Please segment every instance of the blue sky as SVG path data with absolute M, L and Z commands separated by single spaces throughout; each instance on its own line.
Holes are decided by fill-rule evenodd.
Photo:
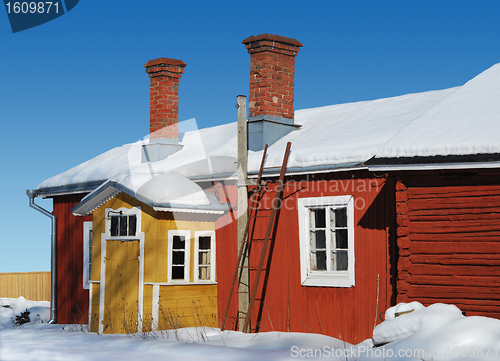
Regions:
M 32 29 L 12 34 L 5 9 L 0 8 L 0 122 L 2 129 L 1 205 L 0 214 L 3 233 L 0 239 L 0 272 L 46 271 L 50 269 L 50 219 L 28 207 L 25 190 L 35 188 L 44 180 L 81 163 L 111 148 L 140 139 L 149 132 L 149 80 L 142 66 L 149 60 L 161 57 L 178 58 L 188 63 L 180 85 L 180 120 L 196 118 L 199 128 L 235 121 L 235 96 L 248 93 L 249 55 L 240 41 L 251 35 L 271 33 L 295 38 L 304 44 L 296 60 L 295 108 L 299 109 L 355 101 L 374 99 L 461 85 L 500 60 L 500 2 L 496 0 L 454 1 L 346 1 L 188 1 L 149 0 L 139 1 L 106 1 L 82 0 L 71 12 L 53 21 Z M 51 200 L 36 199 L 38 204 L 51 210 Z

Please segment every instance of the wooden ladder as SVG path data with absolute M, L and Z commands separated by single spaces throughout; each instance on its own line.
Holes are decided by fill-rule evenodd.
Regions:
M 248 308 L 245 318 L 243 328 L 239 328 L 244 332 L 250 332 L 250 322 L 263 270 L 265 271 L 260 301 L 262 302 L 266 287 L 269 264 L 264 270 L 263 267 L 267 254 L 268 260 L 268 264 L 272 254 L 272 250 L 274 246 L 276 223 L 282 203 L 284 186 L 284 178 L 289 155 L 292 143 L 288 142 L 282 164 L 279 178 L 272 203 L 271 214 L 261 216 L 257 215 L 260 206 L 260 202 L 264 195 L 267 189 L 266 184 L 262 182 L 262 172 L 266 169 L 272 169 L 263 167 L 267 153 L 268 144 L 265 146 L 256 184 L 249 199 L 249 215 L 247 219 L 245 230 L 243 234 L 243 239 L 240 243 L 236 268 L 233 276 L 229 296 L 222 321 L 221 330 L 225 329 L 227 318 L 232 318 L 239 319 L 239 317 L 228 317 L 231 302 L 235 293 L 240 294 L 249 292 L 240 292 L 239 289 L 235 290 L 235 284 L 241 269 L 245 268 L 256 271 L 255 277 L 251 288 L 250 297 Z M 244 255 L 249 253 L 253 242 L 263 242 L 263 246 L 257 267 L 244 266 Z M 253 236 L 255 227 L 256 218 L 268 218 L 268 222 L 266 231 L 265 238 L 256 240 Z M 252 231 L 250 233 L 250 225 L 253 221 Z M 257 332 L 259 325 L 256 325 Z

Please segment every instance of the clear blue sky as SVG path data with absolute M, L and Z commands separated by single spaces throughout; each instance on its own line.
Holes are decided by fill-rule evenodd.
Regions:
M 500 0 L 446 1 L 359 1 L 355 0 L 305 1 L 171 1 L 167 0 L 115 1 L 82 0 L 73 10 L 58 19 L 27 31 L 12 34 L 5 9 L 0 8 L 0 111 L 2 164 L 0 181 L 1 203 L 0 272 L 46 271 L 50 269 L 50 219 L 28 207 L 25 190 L 35 188 L 44 180 L 81 163 L 111 148 L 143 138 L 149 131 L 149 80 L 142 66 L 149 60 L 160 57 L 178 58 L 188 63 L 180 85 L 180 120 L 195 118 L 200 128 L 234 121 L 236 96 L 248 93 L 249 55 L 240 41 L 251 35 L 272 33 L 295 38 L 304 44 L 296 60 L 295 108 L 299 109 L 348 102 L 373 99 L 461 85 L 500 60 Z M 51 210 L 51 201 L 36 199 L 39 204 Z

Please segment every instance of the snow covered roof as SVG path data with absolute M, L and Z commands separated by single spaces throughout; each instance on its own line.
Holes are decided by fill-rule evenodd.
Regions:
M 375 100 L 335 105 L 295 111 L 295 122 L 302 127 L 285 136 L 269 147 L 265 167 L 280 167 L 287 142 L 293 142 L 287 168 L 287 172 L 306 172 L 318 170 L 352 169 L 374 164 L 386 164 L 395 159 L 406 161 L 415 157 L 458 156 L 471 161 L 466 156 L 500 153 L 500 64 L 497 64 L 460 87 Z M 191 179 L 225 178 L 233 175 L 237 169 L 237 138 L 236 123 L 185 132 L 179 139 L 184 148 L 162 161 L 141 165 L 141 146 L 149 141 L 145 140 L 115 148 L 67 171 L 46 180 L 38 186 L 39 194 L 44 194 L 95 185 L 109 180 L 120 182 L 127 177 L 136 178 L 141 175 L 172 173 L 179 174 Z M 248 151 L 248 174 L 257 173 L 263 152 Z
M 178 174 L 161 174 L 163 175 L 152 176 L 147 179 L 137 179 L 133 180 L 132 177 L 128 177 L 121 182 L 112 181 L 108 180 L 96 189 L 83 198 L 81 202 L 71 210 L 76 215 L 87 215 L 121 192 L 123 192 L 151 206 L 155 211 L 162 211 L 196 213 L 223 214 L 227 209 L 227 204 L 221 204 L 214 194 L 205 191 L 197 184 L 183 176 Z
M 454 91 L 441 101 L 403 128 L 380 148 L 376 158 L 421 157 L 500 153 L 500 64 L 496 64 Z

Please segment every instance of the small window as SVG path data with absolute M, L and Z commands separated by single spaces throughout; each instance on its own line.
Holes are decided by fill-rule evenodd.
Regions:
M 302 284 L 306 286 L 316 286 L 349 287 L 354 285 L 354 217 L 353 198 L 349 196 L 340 196 L 336 197 L 326 197 L 302 198 L 298 200 L 301 261 L 301 272 Z
M 111 215 L 110 218 L 111 222 L 110 223 L 110 235 L 113 237 L 123 237 L 136 236 L 137 215 Z
M 186 256 L 186 241 L 185 236 L 181 235 L 173 235 L 172 256 L 172 280 L 184 280 L 185 276 Z
M 83 285 L 86 290 L 90 287 L 91 274 L 92 266 L 92 242 L 93 234 L 92 225 L 93 225 L 92 221 L 84 222 L 83 247 L 84 247 L 83 252 Z
M 204 232 L 195 232 L 195 282 L 215 282 L 215 231 L 206 231 Z
M 169 230 L 168 235 L 168 282 L 189 282 L 189 271 L 190 249 L 190 231 Z

